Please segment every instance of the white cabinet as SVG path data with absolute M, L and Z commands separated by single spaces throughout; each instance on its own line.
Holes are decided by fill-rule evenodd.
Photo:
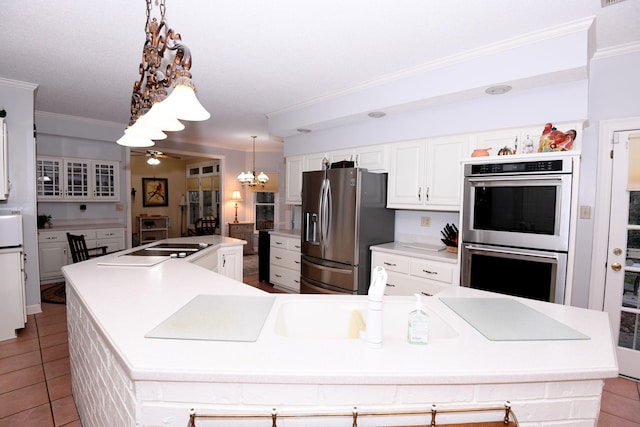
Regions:
M 271 234 L 270 239 L 270 265 L 269 272 L 270 276 L 269 281 L 276 287 L 291 292 L 300 293 L 300 260 L 301 242 L 300 238 L 283 236 L 275 234 Z
M 380 145 L 365 146 L 327 152 L 315 153 L 302 156 L 291 156 L 286 158 L 286 203 L 301 205 L 302 173 L 306 171 L 314 171 L 323 169 L 323 161 L 326 159 L 330 164 L 342 161 L 354 161 L 354 167 L 364 168 L 371 172 L 388 172 L 389 166 L 390 144 L 378 144 Z
M 26 306 L 24 273 L 23 254 L 21 250 L 17 249 L 0 249 L 0 270 L 2 273 L 2 279 L 0 282 L 0 341 L 8 339 L 16 338 L 16 329 L 24 328 L 27 320 L 26 315 Z
M 391 162 L 388 183 L 388 199 L 387 204 L 388 208 L 435 210 L 459 210 L 462 174 L 461 160 L 466 157 L 469 145 L 469 135 L 439 138 L 428 140 L 418 140 L 391 144 Z
M 71 255 L 68 250 L 68 245 L 65 231 L 39 231 L 38 238 L 39 265 L 40 279 L 41 283 L 46 283 L 56 281 L 62 278 L 61 268 L 65 265 L 69 264 Z
M 388 171 L 388 162 L 390 147 L 388 144 L 380 144 L 371 146 L 357 147 L 345 150 L 333 151 L 328 153 L 329 162 L 332 163 L 343 161 L 353 161 L 355 167 L 364 168 L 371 172 L 384 172 Z
M 424 179 L 425 166 L 425 141 L 412 141 L 408 142 L 391 144 L 391 160 L 390 171 L 388 179 L 388 192 L 387 207 L 406 209 L 413 208 L 418 208 L 424 204 L 425 178 Z
M 242 264 L 243 260 L 242 248 L 240 246 L 236 247 L 223 247 L 218 250 L 218 273 L 238 281 L 242 283 L 243 277 L 242 271 L 244 269 Z
M 300 205 L 302 201 L 301 197 L 302 185 L 303 162 L 304 162 L 303 156 L 292 156 L 286 158 L 286 181 L 285 186 L 286 190 L 285 203 L 291 204 Z
M 62 266 L 73 263 L 67 240 L 66 232 L 76 235 L 83 235 L 88 248 L 93 248 L 103 246 L 107 246 L 107 252 L 114 252 L 125 249 L 125 233 L 124 228 L 117 227 L 115 228 L 104 228 L 53 230 L 39 230 L 38 235 L 39 268 L 40 278 L 40 282 L 44 284 L 59 281 L 63 279 L 63 275 L 61 271 Z
M 39 201 L 119 201 L 119 161 L 109 161 L 82 159 L 61 158 L 40 156 L 36 160 L 37 182 L 37 195 Z
M 238 246 L 221 247 L 216 250 L 208 250 L 203 254 L 192 255 L 191 263 L 223 275 L 241 282 L 243 280 L 242 271 L 242 248 L 239 244 Z
M 426 183 L 425 206 L 430 209 L 459 210 L 461 199 L 462 178 L 463 174 L 461 160 L 468 156 L 469 136 L 462 135 L 458 136 L 440 138 L 428 141 L 426 148 Z
M 433 295 L 453 285 L 456 268 L 454 264 L 428 259 L 377 251 L 372 247 L 372 256 L 371 267 L 382 266 L 387 271 L 388 277 L 385 295 L 412 295 L 417 293 L 425 295 Z

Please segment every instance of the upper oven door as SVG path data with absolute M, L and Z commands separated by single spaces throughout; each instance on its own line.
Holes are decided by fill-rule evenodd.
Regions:
M 571 199 L 571 174 L 552 174 L 548 175 L 522 175 L 465 177 L 463 214 L 462 241 L 469 242 L 560 251 L 567 251 L 569 243 L 569 230 Z

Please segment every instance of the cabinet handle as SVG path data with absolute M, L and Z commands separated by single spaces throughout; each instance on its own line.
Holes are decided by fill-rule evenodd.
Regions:
M 421 201 L 422 200 L 421 191 L 421 187 L 419 187 L 418 192 L 418 201 Z
M 436 275 L 439 273 L 432 271 L 430 271 L 425 269 L 421 270 L 425 273 L 429 274 Z
M 390 266 L 398 266 L 396 265 L 398 264 L 394 263 L 387 262 L 386 261 L 382 263 L 385 265 Z
M 422 290 L 421 294 L 427 296 L 434 296 L 431 294 L 427 293 L 423 291 Z
M 390 283 L 387 283 L 386 286 L 389 287 L 395 287 L 395 285 Z
M 301 283 L 299 282 L 301 281 L 297 280 L 294 279 L 295 284 L 296 283 Z
M 276 259 L 281 260 L 282 258 L 283 257 L 275 256 Z
M 275 277 L 279 278 L 283 277 L 281 275 L 277 274 L 275 274 Z
M 302 247 L 299 245 L 295 245 L 294 247 L 295 249 L 299 249 Z
M 226 255 L 223 255 L 223 267 L 225 267 L 226 263 Z
M 275 241 L 276 245 L 281 245 L 284 243 L 282 242 L 276 241 L 276 243 Z
M 425 200 L 428 201 L 429 201 L 429 187 L 426 187 L 425 196 Z
M 294 261 L 295 262 L 293 263 L 300 264 L 300 261 L 296 261 L 298 260 Z

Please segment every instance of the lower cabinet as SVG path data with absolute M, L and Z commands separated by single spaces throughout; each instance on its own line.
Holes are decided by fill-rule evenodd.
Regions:
M 453 285 L 454 281 L 454 277 L 455 265 L 449 263 L 426 259 L 372 250 L 372 269 L 376 266 L 380 266 L 384 267 L 387 273 L 388 277 L 385 295 L 412 295 L 416 293 L 426 295 L 433 295 Z
M 270 257 L 269 280 L 275 287 L 289 292 L 300 293 L 300 259 L 301 241 L 299 237 L 288 237 L 280 235 L 271 234 L 270 239 Z
M 53 230 L 39 230 L 38 237 L 39 270 L 40 276 L 40 282 L 44 284 L 59 281 L 63 279 L 61 269 L 64 265 L 71 264 L 73 261 L 68 245 L 66 234 L 67 232 L 77 235 L 83 235 L 88 248 L 93 248 L 103 246 L 107 246 L 107 252 L 115 252 L 125 249 L 124 228 L 119 228 L 97 229 L 93 228 L 91 229 Z
M 213 251 L 207 251 L 207 253 L 191 261 L 194 264 L 223 275 L 235 280 L 242 282 L 243 278 L 242 274 L 243 264 L 242 266 L 243 255 L 241 246 L 234 246 L 230 247 L 222 247 Z

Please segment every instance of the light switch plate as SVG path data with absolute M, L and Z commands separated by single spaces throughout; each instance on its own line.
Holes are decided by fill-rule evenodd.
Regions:
M 591 217 L 591 206 L 587 205 L 581 205 L 579 210 L 581 219 L 590 219 Z
M 421 216 L 421 221 L 420 225 L 424 227 L 429 227 L 431 224 L 431 218 L 427 216 L 423 216 L 422 218 Z

